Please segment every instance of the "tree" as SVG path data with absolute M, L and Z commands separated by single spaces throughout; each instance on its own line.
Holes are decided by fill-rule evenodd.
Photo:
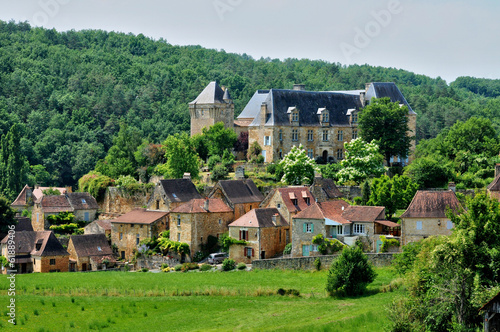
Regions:
M 225 150 L 231 151 L 237 141 L 237 137 L 235 132 L 234 132 L 233 128 L 225 128 L 223 122 L 218 122 L 207 129 L 206 127 L 202 129 L 202 133 L 206 141 L 208 148 L 208 156 L 215 155 L 222 156 Z
M 388 166 L 390 166 L 390 160 L 392 156 L 398 156 L 404 159 L 408 156 L 409 150 L 413 137 L 408 136 L 409 127 L 408 126 L 408 108 L 405 106 L 400 106 L 399 102 L 391 102 L 387 96 L 386 98 L 372 99 L 371 103 L 360 112 L 359 123 L 360 134 L 364 141 L 371 141 L 375 140 L 378 144 L 381 152 L 384 156 Z
M 165 164 L 161 164 L 156 167 L 156 172 L 163 175 L 168 178 L 182 178 L 185 172 L 189 172 L 192 178 L 197 179 L 199 176 L 199 159 L 192 141 L 186 132 L 169 136 L 163 143 L 165 147 L 165 154 L 167 161 Z
M 406 209 L 411 202 L 419 186 L 409 178 L 403 175 L 403 176 L 396 175 L 392 178 L 384 174 L 382 177 L 374 179 L 370 188 L 370 197 L 366 205 L 377 206 L 383 206 L 387 209 L 385 211 L 387 218 L 391 218 L 394 213 L 399 209 Z
M 449 178 L 451 177 L 450 170 L 442 158 L 422 157 L 424 158 L 418 158 L 405 168 L 404 174 L 417 183 L 420 189 L 429 188 L 440 188 L 448 184 Z
M 261 152 L 262 152 L 262 148 L 257 141 L 254 141 L 251 145 L 248 150 L 248 160 L 252 161 L 253 160 L 259 156 L 260 156 Z
M 312 159 L 307 156 L 307 152 L 303 148 L 301 144 L 299 147 L 293 146 L 290 152 L 281 160 L 279 164 L 283 169 L 284 174 L 282 180 L 289 185 L 295 185 L 310 184 L 313 182 L 315 173 L 318 169 L 315 163 Z
M 11 209 L 9 201 L 5 198 L 0 196 L 0 234 L 7 234 L 9 230 L 9 226 L 17 224 L 17 222 L 15 218 L 15 211 Z
M 354 182 L 352 183 L 359 184 L 371 176 L 378 177 L 385 173 L 385 169 L 383 165 L 383 157 L 379 152 L 379 148 L 374 139 L 371 143 L 367 143 L 359 138 L 344 144 L 346 152 L 345 158 L 340 162 L 341 168 L 337 174 L 339 183 Z
M 14 200 L 15 198 L 22 189 L 27 180 L 29 165 L 25 157 L 19 148 L 21 131 L 20 133 L 20 125 L 16 124 L 10 128 L 8 133 L 1 138 L 0 143 L 0 194 L 3 194 L 8 200 Z
M 326 289 L 331 296 L 336 294 L 341 295 L 354 296 L 363 294 L 368 284 L 374 281 L 376 274 L 366 255 L 362 251 L 360 247 L 356 246 L 353 247 L 345 246 L 342 251 L 342 252 L 333 262 L 328 272 Z

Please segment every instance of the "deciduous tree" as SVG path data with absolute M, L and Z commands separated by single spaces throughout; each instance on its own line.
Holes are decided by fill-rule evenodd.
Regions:
M 346 152 L 345 157 L 340 163 L 341 167 L 340 171 L 337 174 L 339 183 L 351 182 L 355 184 L 359 184 L 371 176 L 378 177 L 382 175 L 386 170 L 383 164 L 383 157 L 379 152 L 379 148 L 375 141 L 368 143 L 359 138 L 344 144 Z
M 299 147 L 293 146 L 290 152 L 281 160 L 279 164 L 283 169 L 284 174 L 282 180 L 284 182 L 290 185 L 311 184 L 314 179 L 314 174 L 318 169 L 315 163 L 312 159 L 307 156 L 307 152 L 303 148 L 301 144 Z

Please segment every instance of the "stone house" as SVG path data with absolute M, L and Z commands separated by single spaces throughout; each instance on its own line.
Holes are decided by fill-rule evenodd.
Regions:
M 198 251 L 202 251 L 202 247 L 207 241 L 209 236 L 218 237 L 228 231 L 228 226 L 234 219 L 234 212 L 222 199 L 216 198 L 208 199 L 194 199 L 176 208 L 170 212 L 169 224 L 170 232 L 170 239 L 179 242 L 187 243 L 190 248 L 191 258 Z
M 258 207 L 264 199 L 264 197 L 250 178 L 245 180 L 221 180 L 216 184 L 208 196 L 210 198 L 218 198 L 223 200 L 234 212 L 234 218 L 237 219 L 251 210 Z
M 147 206 L 147 210 L 170 211 L 183 204 L 188 202 L 193 199 L 201 199 L 202 197 L 197 190 L 191 179 L 186 178 L 182 179 L 174 179 L 160 180 L 156 185 Z
M 16 245 L 15 252 L 15 262 L 17 273 L 48 272 L 68 272 L 69 264 L 69 254 L 51 231 L 21 231 L 15 233 L 15 241 Z M 7 235 L 1 242 L 1 252 L 4 257 L 8 257 L 8 242 L 9 238 Z M 2 271 L 3 275 L 8 271 L 5 267 Z
M 96 220 L 84 227 L 84 233 L 85 235 L 90 234 L 105 234 L 107 238 L 111 238 L 111 230 L 112 228 L 110 220 Z
M 295 146 L 303 145 L 311 159 L 319 157 L 326 161 L 335 161 L 342 160 L 345 154 L 344 143 L 358 137 L 358 118 L 364 107 L 369 104 L 372 98 L 388 97 L 393 102 L 398 102 L 408 108 L 409 128 L 409 135 L 413 136 L 416 131 L 416 115 L 398 88 L 394 83 L 367 83 L 364 90 L 340 91 L 306 91 L 305 85 L 295 84 L 292 90 L 274 89 L 256 91 L 237 119 L 233 122 L 234 108 L 231 99 L 224 99 L 225 92 L 215 82 L 211 82 L 198 98 L 189 105 L 191 118 L 191 135 L 199 133 L 202 127 L 207 127 L 217 122 L 224 122 L 226 128 L 233 128 L 237 134 L 241 132 L 248 132 L 250 147 L 255 141 L 260 144 L 265 162 L 278 161 Z M 415 144 L 413 140 L 410 152 L 414 152 Z
M 44 196 L 43 191 L 49 189 L 54 189 L 59 191 L 63 195 L 67 193 L 71 192 L 71 187 L 60 188 L 54 187 L 41 187 L 36 185 L 34 189 L 26 185 L 25 185 L 17 197 L 11 205 L 11 208 L 15 210 L 19 214 L 24 210 L 32 211 L 35 202 L 39 199 Z
M 483 331 L 486 332 L 495 332 L 500 331 L 500 293 L 499 293 L 491 299 L 478 310 L 484 312 Z
M 261 203 L 260 207 L 270 207 L 277 208 L 280 213 L 290 225 L 291 230 L 293 232 L 292 217 L 298 213 L 306 209 L 311 205 L 315 203 L 315 198 L 306 186 L 291 186 L 289 187 L 273 189 L 268 195 L 265 200 Z
M 163 231 L 168 229 L 168 212 L 162 211 L 152 211 L 144 209 L 136 209 L 130 212 L 110 221 L 111 223 L 111 243 L 117 246 L 119 255 L 123 259 L 131 259 L 140 242 L 145 239 L 156 237 Z
M 103 234 L 90 234 L 88 235 L 75 235 L 70 237 L 68 247 L 68 251 L 70 255 L 70 271 L 95 271 L 103 269 L 103 260 L 108 260 L 110 265 L 116 263 L 116 259 L 114 258 L 112 249 L 109 244 L 107 237 Z
M 250 211 L 229 225 L 229 236 L 233 238 L 246 241 L 246 245 L 236 244 L 230 245 L 229 257 L 237 262 L 251 263 L 253 260 L 271 258 L 282 253 L 287 243 L 289 236 L 289 224 L 280 214 L 277 208 L 258 208 Z
M 315 176 L 312 184 L 309 188 L 311 193 L 315 198 L 317 202 L 322 202 L 332 200 L 336 200 L 340 199 L 344 196 L 340 190 L 337 187 L 332 179 L 324 178 L 320 176 Z
M 52 215 L 57 215 L 62 212 L 72 212 L 75 216 L 75 220 L 79 220 L 89 222 L 95 220 L 97 213 L 98 205 L 94 197 L 87 193 L 65 193 L 67 194 L 54 196 L 43 196 L 35 202 L 32 213 L 32 223 L 34 231 L 41 231 L 49 229 L 50 225 L 47 219 L 47 216 Z
M 487 190 L 487 191 L 490 196 L 491 197 L 496 199 L 500 201 L 500 164 L 496 164 L 495 167 L 495 177 L 493 181 L 488 185 Z
M 442 235 L 450 235 L 454 226 L 450 219 L 446 215 L 448 207 L 454 213 L 459 212 L 462 208 L 455 194 L 452 190 L 445 190 L 423 191 L 418 190 L 407 209 L 401 216 L 402 224 L 401 233 L 403 245 L 420 240 L 429 236 Z

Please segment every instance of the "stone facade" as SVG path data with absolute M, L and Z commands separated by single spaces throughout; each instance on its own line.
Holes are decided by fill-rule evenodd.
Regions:
M 208 236 L 213 236 L 218 238 L 220 235 L 228 231 L 228 226 L 234 219 L 234 213 L 232 212 L 219 212 L 197 213 L 179 213 L 173 212 L 170 214 L 169 227 L 171 240 L 189 244 L 191 254 L 191 258 L 197 251 L 203 250 L 201 246 L 207 242 Z
M 292 221 L 293 226 L 292 227 L 292 257 L 309 256 L 316 256 L 321 255 L 318 250 L 317 245 L 313 246 L 312 240 L 315 235 L 321 234 L 326 235 L 327 233 L 325 224 L 324 220 L 316 219 L 309 219 L 293 218 Z M 304 223 L 308 223 L 312 225 L 308 230 L 304 231 Z M 308 247 L 304 253 L 304 246 Z
M 402 243 L 403 245 L 407 244 L 411 242 L 415 242 L 427 237 L 431 236 L 440 235 L 451 235 L 454 224 L 447 218 L 404 218 L 402 221 Z M 417 223 L 419 224 L 417 228 Z
M 67 256 L 33 256 L 33 272 L 47 273 L 48 272 L 69 272 L 69 255 Z
M 238 219 L 239 218 L 251 210 L 259 207 L 260 203 L 260 202 L 239 203 L 233 204 L 227 200 L 222 191 L 220 188 L 215 187 L 213 191 L 211 192 L 210 197 L 211 198 L 215 198 L 222 199 L 227 204 L 231 206 L 232 204 L 234 211 L 234 219 Z
M 141 190 L 137 192 L 131 193 L 123 188 L 112 187 L 108 187 L 106 190 L 105 196 L 103 201 L 100 205 L 100 209 L 107 214 L 124 214 L 129 212 L 137 208 L 143 207 L 147 205 L 153 191 L 152 188 Z

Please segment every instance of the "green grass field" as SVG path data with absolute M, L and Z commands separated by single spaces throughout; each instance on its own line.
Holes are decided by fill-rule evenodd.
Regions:
M 403 291 L 379 292 L 384 285 L 388 285 L 395 276 L 390 268 L 377 268 L 378 278 L 369 287 L 367 295 L 357 298 L 335 299 L 328 297 L 325 290 L 327 272 L 265 270 L 224 272 L 155 273 L 137 273 L 115 272 L 18 275 L 16 282 L 16 302 L 17 326 L 13 327 L 7 322 L 8 284 L 5 276 L 0 276 L 0 311 L 3 317 L 0 321 L 0 330 L 46 331 L 97 330 L 120 331 L 179 330 L 288 330 L 366 331 L 379 330 L 388 325 L 385 306 Z M 300 290 L 300 296 L 282 296 L 275 294 L 279 288 Z

